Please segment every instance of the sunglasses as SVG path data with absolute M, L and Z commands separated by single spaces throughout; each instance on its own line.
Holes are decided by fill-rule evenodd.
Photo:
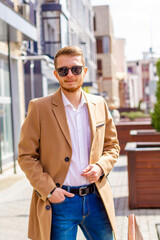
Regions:
M 56 68 L 57 73 L 58 71 L 59 76 L 64 77 L 68 75 L 69 69 L 71 69 L 71 72 L 75 75 L 80 75 L 82 72 L 82 68 L 83 70 L 84 66 L 74 66 L 70 68 L 66 67 Z

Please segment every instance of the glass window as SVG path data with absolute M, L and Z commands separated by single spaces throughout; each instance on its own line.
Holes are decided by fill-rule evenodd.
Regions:
M 103 38 L 97 38 L 96 41 L 97 49 L 97 53 L 103 53 L 102 39 Z
M 8 62 L 4 60 L 3 62 L 3 59 L 0 63 L 0 96 L 3 97 L 9 97 L 10 95 L 9 81 L 8 66 Z
M 109 53 L 109 37 L 107 36 L 105 37 L 103 37 L 103 53 Z
M 11 157 L 13 154 L 13 145 L 12 140 L 13 142 L 12 129 L 12 124 L 11 105 L 10 88 L 9 75 L 8 62 L 6 59 L 2 59 L 1 57 L 0 62 L 0 145 L 1 151 L 2 163 L 7 159 L 5 158 Z
M 97 70 L 100 70 L 101 72 L 102 68 L 102 61 L 103 60 L 99 59 L 97 61 Z
M 110 40 L 108 36 L 103 36 L 105 37 L 99 37 L 96 39 L 97 49 L 97 53 L 109 53 L 110 51 Z
M 43 19 L 44 33 L 43 31 L 44 37 L 44 53 L 52 58 L 53 58 L 55 54 L 60 48 L 60 41 L 61 43 L 60 35 L 61 37 L 60 30 L 60 19 L 59 12 L 55 11 L 56 12 L 52 12 L 52 17 L 53 15 L 54 19 Z M 44 15 L 45 18 L 49 17 L 46 15 Z
M 98 77 L 102 76 L 102 61 L 103 60 L 99 59 L 97 61 L 97 73 Z
M 9 97 L 10 95 L 10 88 L 9 79 L 8 68 L 8 64 L 5 60 L 4 62 L 4 95 L 5 97 Z
M 12 154 L 13 152 L 12 146 L 13 148 L 12 141 L 12 130 L 11 125 L 12 127 L 11 114 L 11 104 L 0 104 L 0 131 L 1 149 L 2 159 Z
M 96 12 L 95 15 L 93 19 L 94 32 L 95 30 L 96 32 Z

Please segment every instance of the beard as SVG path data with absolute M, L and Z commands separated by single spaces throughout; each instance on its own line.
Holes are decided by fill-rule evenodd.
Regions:
M 67 91 L 68 92 L 72 92 L 72 93 L 77 91 L 83 84 L 83 80 L 79 85 L 75 87 L 70 87 L 72 88 L 68 87 L 65 87 L 61 84 L 60 83 L 61 88 Z

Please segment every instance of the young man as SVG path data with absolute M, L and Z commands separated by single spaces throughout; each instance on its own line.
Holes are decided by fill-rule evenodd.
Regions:
M 113 240 L 113 231 L 115 236 L 115 217 L 113 199 L 107 177 L 114 165 L 118 157 L 119 151 L 119 146 L 117 138 L 116 131 L 113 121 L 103 98 L 84 93 L 81 87 L 83 83 L 87 71 L 82 50 L 74 46 L 68 46 L 63 48 L 56 54 L 54 59 L 55 69 L 54 74 L 60 83 L 60 87 L 57 92 L 49 96 L 32 100 L 29 105 L 27 118 L 22 126 L 18 161 L 34 189 L 31 203 L 29 225 L 29 238 L 36 240 L 69 240 L 76 239 L 77 227 L 79 225 L 87 239 L 100 240 Z

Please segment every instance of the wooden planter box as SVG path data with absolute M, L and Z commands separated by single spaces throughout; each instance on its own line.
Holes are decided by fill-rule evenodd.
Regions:
M 130 133 L 130 140 L 128 141 L 133 142 L 151 142 L 149 141 L 156 142 L 160 142 L 160 132 L 158 132 L 154 129 L 141 129 L 139 130 L 131 130 Z
M 126 154 L 125 149 L 125 145 L 126 147 L 127 142 L 129 142 L 130 138 L 130 132 L 131 130 L 144 129 L 153 129 L 151 125 L 151 122 L 149 121 L 143 122 L 139 121 L 141 122 L 128 121 L 130 122 L 119 122 L 116 126 L 118 137 L 119 142 L 121 150 L 120 153 L 122 155 Z
M 125 150 L 126 150 L 128 158 L 128 174 L 129 194 L 129 208 L 133 209 L 136 208 L 160 208 L 160 142 L 133 142 L 131 143 L 127 143 Z

